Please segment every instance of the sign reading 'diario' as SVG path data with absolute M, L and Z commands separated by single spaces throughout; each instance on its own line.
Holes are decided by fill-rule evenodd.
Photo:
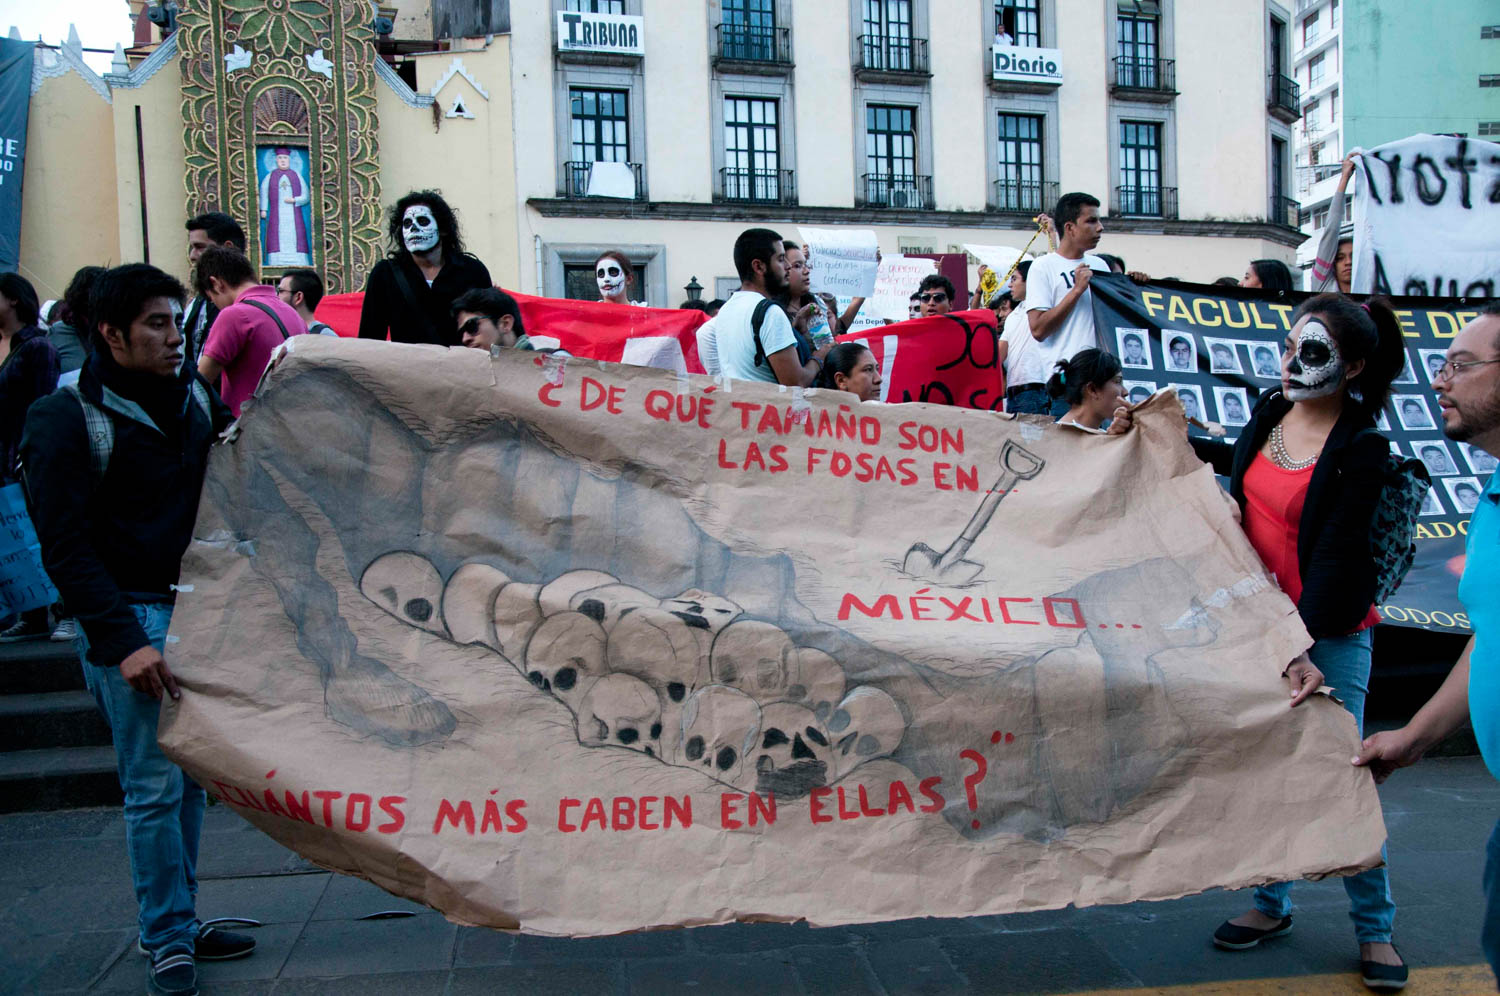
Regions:
M 1060 49 L 1004 45 L 994 45 L 993 50 L 993 65 L 992 78 L 1002 80 L 1060 85 L 1063 81 Z
M 639 56 L 644 56 L 643 35 L 643 20 L 641 16 L 567 11 L 557 13 L 558 49 L 563 52 L 592 52 Z

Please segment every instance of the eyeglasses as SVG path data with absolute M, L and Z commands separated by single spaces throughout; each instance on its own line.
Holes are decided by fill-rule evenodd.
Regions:
M 1470 367 L 1496 363 L 1500 363 L 1500 358 L 1495 359 L 1459 361 L 1447 360 L 1438 369 L 1433 378 L 1434 382 L 1438 380 L 1450 380 Z
M 919 295 L 918 300 L 924 303 L 942 303 L 948 300 L 948 295 L 944 292 L 931 293 Z
M 479 330 L 480 324 L 485 320 L 481 317 L 473 317 L 459 327 L 458 331 L 461 336 L 467 336 L 477 334 Z

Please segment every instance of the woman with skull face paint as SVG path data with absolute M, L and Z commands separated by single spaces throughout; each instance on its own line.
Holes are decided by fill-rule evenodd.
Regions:
M 629 293 L 634 281 L 634 268 L 628 257 L 622 251 L 610 250 L 599 256 L 595 262 L 596 280 L 602 302 L 629 305 L 638 303 L 630 300 Z
M 453 301 L 468 290 L 492 288 L 490 273 L 481 261 L 465 252 L 454 212 L 435 190 L 409 192 L 392 207 L 388 224 L 390 251 L 372 270 L 366 283 L 359 332 L 361 338 L 455 346 L 463 344 L 451 309 Z
M 1399 324 L 1387 303 L 1376 300 L 1360 306 L 1339 295 L 1323 294 L 1301 304 L 1285 342 L 1280 391 L 1268 392 L 1256 406 L 1236 445 L 1191 440 L 1196 450 L 1230 480 L 1230 493 L 1241 507 L 1244 529 L 1267 568 L 1295 604 L 1314 642 L 1308 654 L 1360 726 L 1371 665 L 1371 627 L 1381 619 L 1373 603 L 1379 574 L 1371 546 L 1372 527 L 1390 443 L 1373 428 L 1404 361 Z M 1406 984 L 1407 968 L 1390 940 L 1395 910 L 1385 866 L 1345 878 L 1366 985 L 1395 990 Z M 1258 887 L 1253 910 L 1218 927 L 1214 943 L 1229 950 L 1245 950 L 1291 929 L 1290 882 Z

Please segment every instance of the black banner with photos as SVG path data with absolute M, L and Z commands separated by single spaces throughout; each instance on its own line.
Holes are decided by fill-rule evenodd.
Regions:
M 1100 345 L 1121 357 L 1126 390 L 1133 404 L 1166 387 L 1175 387 L 1187 414 L 1222 424 L 1233 442 L 1261 393 L 1279 387 L 1282 350 L 1297 305 L 1311 295 L 1170 282 L 1137 284 L 1123 276 L 1096 274 L 1091 281 Z M 1484 304 L 1473 299 L 1398 297 L 1392 299 L 1405 334 L 1407 365 L 1395 383 L 1377 428 L 1391 440 L 1393 452 L 1422 459 L 1434 481 L 1417 528 L 1417 560 L 1398 592 L 1378 609 L 1386 623 L 1440 632 L 1467 633 L 1471 626 L 1457 596 L 1469 516 L 1498 461 L 1488 453 L 1444 438 L 1431 380 L 1441 365 L 1449 342 Z M 1204 435 L 1196 426 L 1189 433 Z

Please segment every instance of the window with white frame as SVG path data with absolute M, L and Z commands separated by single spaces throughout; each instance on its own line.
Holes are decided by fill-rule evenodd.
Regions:
M 912 0 L 863 0 L 863 65 L 869 68 L 909 71 L 913 68 Z
M 1162 215 L 1162 127 L 1161 122 L 1121 121 L 1120 146 L 1120 207 L 1125 214 Z
M 727 95 L 724 99 L 724 140 L 725 166 L 723 172 L 723 195 L 732 200 L 776 201 L 781 199 L 779 102 L 775 99 Z
M 995 206 L 998 210 L 1016 212 L 1038 212 L 1045 209 L 1043 183 L 1044 179 L 1043 154 L 1044 118 L 1040 115 L 1002 113 L 998 115 L 998 140 Z
M 1006 43 L 1018 46 L 1037 47 L 1042 45 L 1040 0 L 996 0 L 994 7 L 996 44 Z

